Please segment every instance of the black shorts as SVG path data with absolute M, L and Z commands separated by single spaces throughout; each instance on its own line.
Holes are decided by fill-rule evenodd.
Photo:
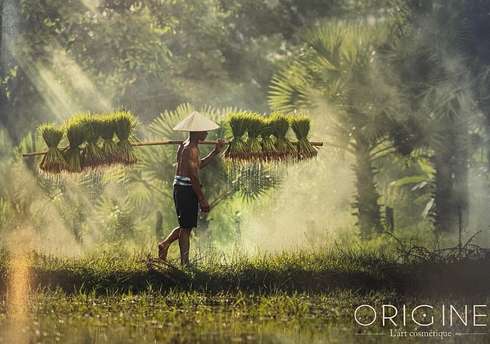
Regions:
M 199 209 L 197 196 L 191 186 L 174 185 L 173 195 L 179 226 L 182 228 L 190 229 L 196 227 L 197 227 L 198 215 L 198 209 Z

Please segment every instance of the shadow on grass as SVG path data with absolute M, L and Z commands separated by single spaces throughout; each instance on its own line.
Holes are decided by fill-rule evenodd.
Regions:
M 124 257 L 105 255 L 96 258 L 62 259 L 34 254 L 31 258 L 31 289 L 60 289 L 68 293 L 87 292 L 106 293 L 133 292 L 137 293 L 150 289 L 163 292 L 173 290 L 215 292 L 230 291 L 245 291 L 257 293 L 288 292 L 322 292 L 341 289 L 352 290 L 362 293 L 377 291 L 390 291 L 405 295 L 439 295 L 443 294 L 460 295 L 488 295 L 490 288 L 489 259 L 448 263 L 424 263 L 402 264 L 381 255 L 343 255 L 323 254 L 266 256 L 254 259 L 243 259 L 230 263 L 218 263 L 214 262 L 183 270 L 172 268 L 147 269 L 140 256 Z M 5 254 L 0 261 L 0 291 L 5 292 L 8 271 L 8 258 Z

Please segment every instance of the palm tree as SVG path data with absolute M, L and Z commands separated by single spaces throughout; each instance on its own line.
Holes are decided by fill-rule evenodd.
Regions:
M 4 0 L 0 2 L 0 78 L 2 86 L 0 88 L 0 123 L 10 131 L 9 133 L 11 137 L 17 138 L 13 125 L 16 118 L 13 111 L 9 109 L 8 105 L 12 103 L 8 94 L 15 90 L 18 82 L 17 78 L 12 74 L 16 64 L 15 57 L 15 51 L 20 29 L 21 4 L 17 1 L 11 0 Z
M 330 143 L 352 154 L 355 160 L 354 168 L 356 180 L 357 195 L 354 203 L 362 235 L 366 237 L 371 233 L 383 231 L 379 201 L 380 196 L 376 188 L 374 160 L 393 150 L 387 130 L 392 122 L 391 115 L 397 112 L 401 106 L 401 97 L 398 93 L 393 79 L 380 57 L 380 48 L 385 42 L 389 31 L 387 25 L 364 25 L 346 22 L 325 24 L 306 33 L 305 38 L 305 47 L 297 57 L 273 78 L 269 98 L 270 107 L 274 110 L 288 112 L 307 110 L 320 113 L 322 118 L 327 124 L 328 133 L 331 137 Z M 329 107 L 321 106 L 327 103 Z
M 438 233 L 456 231 L 461 219 L 466 225 L 468 217 L 468 173 L 471 154 L 470 133 L 475 127 L 478 110 L 473 96 L 475 85 L 484 79 L 472 77 L 468 67 L 471 61 L 463 52 L 469 35 L 466 21 L 460 19 L 464 5 L 462 1 L 444 1 L 435 0 L 426 2 L 423 13 L 416 13 L 417 23 L 424 23 L 425 27 L 415 26 L 409 22 L 405 35 L 392 46 L 389 59 L 399 72 L 402 87 L 411 107 L 408 119 L 418 124 L 407 131 L 416 138 L 411 144 L 431 162 L 435 172 L 431 180 L 433 204 L 431 211 L 434 221 L 435 228 Z
M 474 119 L 472 113 L 475 109 L 475 105 L 468 91 L 450 82 L 445 84 L 439 82 L 427 87 L 424 92 L 416 102 L 418 107 L 411 116 L 418 121 L 417 126 L 408 129 L 404 135 L 417 137 L 410 142 L 410 158 L 421 163 L 429 161 L 434 172 L 430 174 L 408 177 L 415 185 L 421 182 L 428 184 L 431 194 L 430 207 L 426 209 L 433 219 L 434 225 L 437 233 L 448 232 L 454 232 L 458 227 L 460 220 L 467 224 L 468 212 L 468 172 L 471 153 L 470 136 L 470 128 Z

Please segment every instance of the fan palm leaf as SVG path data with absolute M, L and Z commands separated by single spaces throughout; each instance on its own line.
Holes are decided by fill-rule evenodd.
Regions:
M 327 122 L 331 134 L 335 139 L 334 146 L 343 145 L 345 150 L 355 155 L 358 194 L 354 205 L 359 217 L 359 224 L 365 235 L 373 229 L 381 231 L 380 213 L 378 202 L 379 195 L 376 189 L 374 178 L 376 172 L 372 165 L 373 154 L 389 143 L 387 128 L 389 123 L 390 116 L 402 107 L 397 89 L 392 85 L 393 81 L 387 67 L 383 65 L 378 51 L 388 38 L 390 28 L 385 24 L 368 25 L 350 22 L 328 22 L 305 32 L 304 37 L 306 46 L 299 55 L 295 57 L 291 63 L 275 75 L 271 83 L 268 101 L 273 110 L 290 112 L 297 111 L 323 112 L 322 120 Z M 323 103 L 329 104 L 331 111 L 321 111 Z

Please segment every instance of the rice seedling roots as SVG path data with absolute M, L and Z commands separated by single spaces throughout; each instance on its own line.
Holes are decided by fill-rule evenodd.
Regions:
M 123 111 L 97 115 L 88 113 L 78 114 L 67 120 L 60 129 L 52 125 L 45 125 L 40 128 L 48 149 L 41 162 L 40 168 L 47 173 L 58 173 L 65 171 L 76 173 L 91 169 L 118 164 L 131 165 L 137 163 L 137 156 L 134 149 L 135 144 L 130 142 L 136 123 L 136 119 L 131 113 Z M 310 121 L 305 115 L 286 115 L 279 113 L 275 113 L 268 115 L 262 115 L 250 112 L 236 112 L 229 115 L 227 123 L 231 129 L 232 137 L 224 154 L 225 158 L 236 164 L 259 163 L 292 162 L 312 158 L 317 155 L 317 149 L 308 139 L 310 128 Z M 63 152 L 57 147 L 66 132 L 69 145 Z M 288 134 L 290 127 L 295 135 L 297 141 L 293 142 L 289 139 Z M 172 143 L 174 141 L 149 143 L 148 145 Z M 37 153 L 25 154 L 25 156 L 37 155 Z M 135 145 L 144 146 L 145 142 Z

